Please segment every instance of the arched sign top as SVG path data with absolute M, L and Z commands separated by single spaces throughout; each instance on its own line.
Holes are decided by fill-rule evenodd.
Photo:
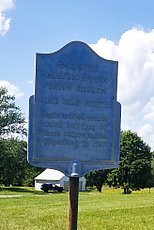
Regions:
M 59 54 L 60 52 L 60 55 L 65 54 L 65 50 L 67 53 L 68 54 L 70 54 L 70 52 L 74 53 L 73 52 L 77 53 L 78 52 L 81 56 L 81 52 L 84 53 L 84 51 L 86 55 L 94 55 L 99 59 L 102 61 L 107 62 L 115 63 L 116 66 L 118 63 L 117 61 L 106 59 L 98 55 L 89 45 L 84 42 L 80 41 L 72 41 L 68 43 L 65 46 L 54 52 L 50 53 L 37 53 L 37 55 L 47 55 L 47 56 Z

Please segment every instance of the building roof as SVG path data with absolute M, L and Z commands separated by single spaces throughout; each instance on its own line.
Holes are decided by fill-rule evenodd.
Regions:
M 51 169 L 47 169 L 44 171 L 36 177 L 35 176 L 35 181 L 36 179 L 39 180 L 59 180 L 65 175 L 63 173 L 57 170 Z

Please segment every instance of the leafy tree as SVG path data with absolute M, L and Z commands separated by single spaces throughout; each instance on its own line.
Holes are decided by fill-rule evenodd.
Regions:
M 26 135 L 25 123 L 25 119 L 21 112 L 20 108 L 15 105 L 15 97 L 8 94 L 8 90 L 4 87 L 0 87 L 0 184 L 8 185 L 22 185 L 24 184 L 29 185 L 33 185 L 33 179 L 42 169 L 35 168 L 29 165 L 27 161 L 27 144 L 24 140 L 20 140 L 16 137 L 22 137 Z
M 108 170 L 97 170 L 99 171 L 94 171 L 87 174 L 86 174 L 85 178 L 86 176 L 87 182 L 87 186 L 96 186 L 97 190 L 100 192 L 102 191 L 102 187 L 103 185 L 106 181 L 107 176 L 108 172 Z
M 25 159 L 24 154 L 25 156 L 25 151 L 26 143 L 23 141 L 19 141 L 16 139 L 0 139 L 0 143 L 2 148 L 0 150 L 0 162 L 1 160 L 0 169 L 0 182 L 6 186 L 13 185 L 21 185 L 24 177 L 25 165 Z
M 15 185 L 19 185 L 17 186 L 24 185 L 33 185 L 33 180 L 36 175 L 43 170 L 41 169 L 35 168 L 29 165 L 27 161 L 27 142 L 16 139 L 10 138 L 12 139 L 0 139 L 0 184 L 2 184 L 6 186 Z
M 122 133 L 121 131 L 120 150 L 120 160 L 118 168 L 113 170 L 112 171 L 108 176 L 108 183 L 113 186 L 119 187 L 123 187 L 124 189 L 124 193 L 129 193 L 130 188 L 131 189 L 136 189 L 138 190 L 142 188 L 149 187 L 150 184 L 152 179 L 151 167 L 152 153 L 149 146 L 145 143 L 143 141 L 137 134 L 137 133 L 129 131 L 123 131 Z
M 152 172 L 152 176 L 151 185 L 150 183 L 151 187 L 154 187 L 154 152 L 153 150 L 152 157 L 151 168 Z
M 19 107 L 15 105 L 15 97 L 8 94 L 8 90 L 6 88 L 2 87 L 0 87 L 0 135 L 1 137 L 5 135 L 19 134 L 26 135 L 25 123 L 25 119 L 22 114 Z

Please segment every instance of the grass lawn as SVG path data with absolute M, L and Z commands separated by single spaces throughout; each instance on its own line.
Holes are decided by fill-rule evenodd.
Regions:
M 148 190 L 137 192 L 127 195 L 122 194 L 120 190 L 108 189 L 104 189 L 102 193 L 94 192 L 87 192 L 79 193 L 79 206 L 78 229 L 79 230 L 141 230 L 147 229 L 152 230 L 154 227 L 154 189 L 149 194 Z M 42 192 L 36 192 L 32 189 L 26 188 L 0 188 L 0 196 L 3 195 L 0 199 L 0 229 L 5 230 L 51 230 L 66 230 L 67 222 L 68 200 L 68 193 L 50 193 L 46 194 Z M 23 196 L 15 197 L 11 197 L 6 195 L 15 195 L 15 194 Z

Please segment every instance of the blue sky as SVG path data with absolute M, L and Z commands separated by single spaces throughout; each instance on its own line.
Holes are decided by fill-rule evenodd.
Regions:
M 61 0 L 0 0 L 0 85 L 5 85 L 10 90 L 8 91 L 16 96 L 16 102 L 21 108 L 26 117 L 28 112 L 28 97 L 33 94 L 34 88 L 35 66 L 35 54 L 43 52 L 53 52 L 59 49 L 72 40 L 81 40 L 88 44 L 102 57 L 119 61 L 118 92 L 118 99 L 122 105 L 122 129 L 130 129 L 136 131 L 154 150 L 154 52 L 154 2 L 151 0 L 144 1 L 134 0 L 125 1 L 121 0 Z

